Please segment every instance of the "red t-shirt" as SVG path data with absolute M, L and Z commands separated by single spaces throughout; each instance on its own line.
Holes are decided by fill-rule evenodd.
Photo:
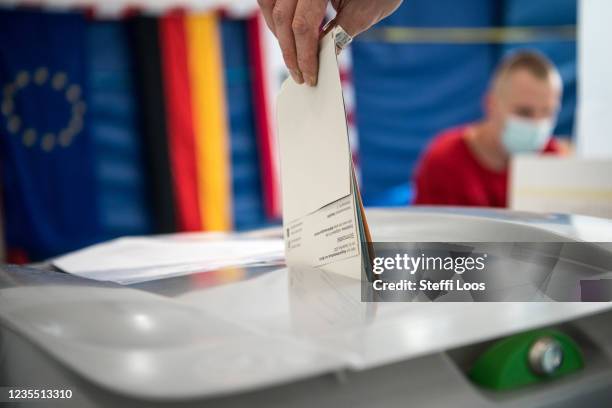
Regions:
M 507 207 L 508 169 L 499 172 L 488 169 L 479 162 L 470 149 L 464 137 L 467 126 L 448 130 L 435 137 L 423 156 L 416 170 L 415 183 L 416 191 L 415 204 L 436 205 Z M 552 137 L 542 153 L 559 153 L 559 143 Z

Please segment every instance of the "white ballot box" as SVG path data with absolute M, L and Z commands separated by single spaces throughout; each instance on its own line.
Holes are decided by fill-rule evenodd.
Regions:
M 511 166 L 509 193 L 509 205 L 511 209 L 542 212 L 560 212 L 612 218 L 612 159 L 563 158 L 535 156 L 523 156 L 514 159 Z

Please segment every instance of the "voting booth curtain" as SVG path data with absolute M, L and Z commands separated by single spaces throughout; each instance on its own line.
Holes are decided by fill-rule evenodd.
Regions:
M 398 11 L 352 43 L 353 71 L 356 96 L 356 121 L 359 132 L 359 148 L 363 198 L 366 205 L 405 205 L 410 203 L 413 195 L 411 180 L 417 160 L 431 139 L 442 130 L 476 120 L 482 116 L 482 98 L 489 78 L 500 59 L 506 52 L 521 47 L 535 48 L 546 54 L 560 69 L 564 83 L 564 97 L 556 135 L 572 135 L 576 96 L 576 47 L 574 37 L 555 35 L 556 30 L 565 33 L 576 28 L 576 0 L 507 0 L 494 2 L 487 0 L 413 0 L 402 4 Z
M 263 226 L 278 219 L 276 177 L 271 174 L 273 155 L 266 150 L 274 147 L 269 117 L 253 110 L 261 99 L 262 63 L 257 35 L 257 17 L 231 18 L 214 11 L 198 13 L 174 12 L 155 17 L 137 15 L 111 20 L 99 19 L 83 12 L 53 12 L 31 9 L 0 9 L 0 83 L 2 94 L 0 125 L 0 153 L 5 235 L 9 261 L 21 262 L 39 260 L 117 236 L 183 231 L 238 230 Z

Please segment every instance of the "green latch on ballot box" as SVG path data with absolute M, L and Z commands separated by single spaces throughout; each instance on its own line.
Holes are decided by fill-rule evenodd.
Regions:
M 537 330 L 508 337 L 493 344 L 477 359 L 469 373 L 470 379 L 479 386 L 496 390 L 510 390 L 531 384 L 540 383 L 572 373 L 582 368 L 584 364 L 582 354 L 577 344 L 568 336 L 556 330 Z

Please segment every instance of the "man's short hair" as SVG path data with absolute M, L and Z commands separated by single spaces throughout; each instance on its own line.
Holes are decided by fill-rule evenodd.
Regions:
M 504 57 L 497 67 L 493 77 L 493 87 L 496 88 L 512 73 L 521 70 L 525 70 L 537 78 L 544 81 L 550 81 L 561 87 L 561 77 L 555 65 L 543 54 L 537 51 L 524 49 L 513 52 Z

